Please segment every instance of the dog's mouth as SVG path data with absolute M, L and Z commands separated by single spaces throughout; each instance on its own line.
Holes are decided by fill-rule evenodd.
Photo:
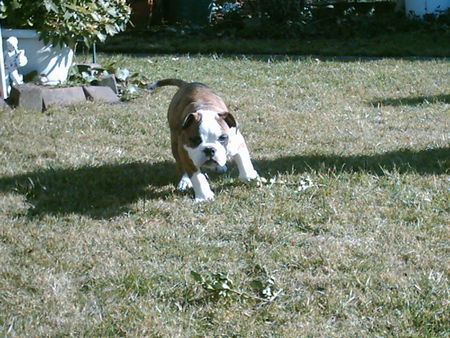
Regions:
M 202 166 L 208 168 L 214 168 L 218 166 L 219 165 L 218 162 L 211 158 L 204 162 Z

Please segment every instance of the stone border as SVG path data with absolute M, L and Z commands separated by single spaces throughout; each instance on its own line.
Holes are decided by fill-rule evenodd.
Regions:
M 89 100 L 98 102 L 113 103 L 117 103 L 121 100 L 110 86 L 91 86 L 50 88 L 45 86 L 41 86 L 33 84 L 25 84 L 17 86 L 13 86 L 11 90 L 9 102 L 12 106 L 18 107 L 28 111 L 42 112 L 50 108 L 57 107 L 80 104 Z

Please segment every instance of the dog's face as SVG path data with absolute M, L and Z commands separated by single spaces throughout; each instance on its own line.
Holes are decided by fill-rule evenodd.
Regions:
M 229 112 L 219 114 L 211 111 L 200 110 L 194 113 L 190 113 L 185 119 L 182 124 L 182 131 L 181 136 L 184 147 L 192 161 L 197 168 L 205 167 L 206 168 L 215 168 L 218 166 L 224 166 L 227 160 L 228 153 L 227 148 L 230 141 L 230 136 L 232 136 L 231 129 L 238 127 L 234 118 Z

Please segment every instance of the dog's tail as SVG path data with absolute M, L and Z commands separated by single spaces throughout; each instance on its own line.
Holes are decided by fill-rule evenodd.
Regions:
M 159 87 L 166 86 L 174 86 L 181 87 L 189 83 L 179 79 L 165 79 L 163 80 L 155 81 L 147 86 L 147 90 L 152 91 Z

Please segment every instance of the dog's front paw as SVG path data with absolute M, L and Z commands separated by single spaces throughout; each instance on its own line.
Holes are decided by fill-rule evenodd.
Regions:
M 214 201 L 215 197 L 213 192 L 211 191 L 210 193 L 204 194 L 199 195 L 201 196 L 196 195 L 195 197 L 195 201 L 196 203 L 201 202 Z
M 239 179 L 242 181 L 250 181 L 258 178 L 259 176 L 256 170 L 253 170 L 246 172 L 245 175 L 239 176 Z
M 210 187 L 206 177 L 202 172 L 198 171 L 192 175 L 191 180 L 195 194 L 195 201 L 198 202 L 209 201 L 213 201 L 214 199 L 214 194 Z
M 177 186 L 177 189 L 180 191 L 185 191 L 191 188 L 192 188 L 192 183 L 188 175 L 186 174 L 184 174 L 181 179 Z

